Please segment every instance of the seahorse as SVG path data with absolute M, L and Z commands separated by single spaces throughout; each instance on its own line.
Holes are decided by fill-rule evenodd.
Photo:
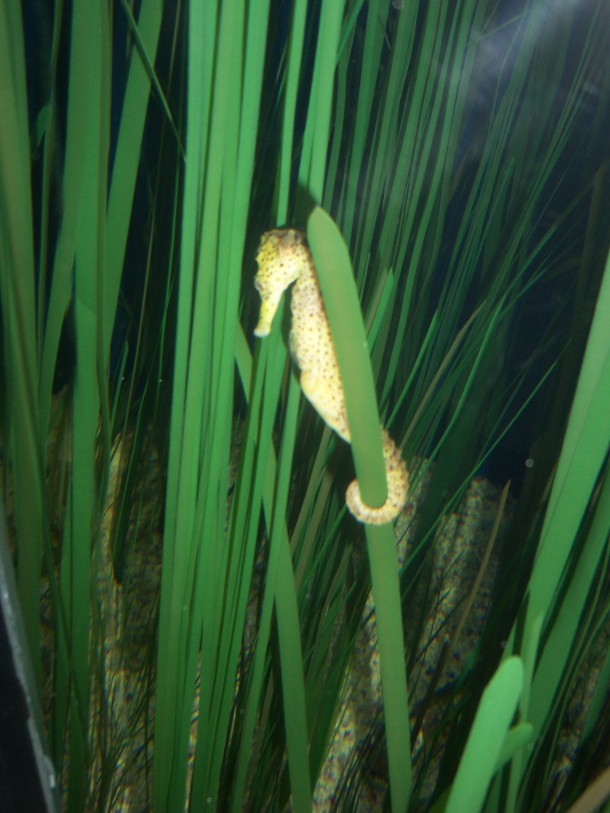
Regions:
M 293 229 L 276 229 L 263 234 L 256 259 L 258 266 L 254 284 L 261 297 L 259 319 L 253 335 L 260 337 L 268 336 L 284 291 L 294 282 L 291 297 L 291 325 L 289 339 L 290 351 L 296 365 L 300 370 L 300 386 L 303 393 L 326 423 L 346 442 L 351 443 L 344 393 L 336 352 L 312 256 L 303 233 Z M 377 508 L 366 505 L 362 500 L 357 480 L 350 483 L 346 492 L 346 502 L 350 511 L 359 522 L 374 524 L 383 524 L 395 519 L 406 503 L 409 485 L 408 472 L 399 450 L 386 430 L 382 427 L 383 448 L 386 471 L 388 496 L 384 504 Z

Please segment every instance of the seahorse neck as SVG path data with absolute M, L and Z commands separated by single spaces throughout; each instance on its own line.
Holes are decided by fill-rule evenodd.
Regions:
M 301 294 L 306 295 L 310 301 L 315 300 L 322 303 L 322 298 L 317 274 L 311 256 L 309 256 L 300 263 L 300 272 L 297 278 L 293 293 L 297 293 L 297 297 Z

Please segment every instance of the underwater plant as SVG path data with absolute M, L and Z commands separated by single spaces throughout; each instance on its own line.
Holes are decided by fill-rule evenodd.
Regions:
M 595 799 L 607 798 L 608 638 L 610 319 L 608 132 L 610 18 L 605 0 L 566 4 L 467 0 L 403 3 L 386 0 L 258 0 L 168 4 L 157 0 L 20 4 L 0 0 L 0 293 L 2 344 L 0 435 L 3 491 L 28 642 L 65 810 L 311 810 L 339 719 L 359 633 L 374 621 L 382 698 L 374 720 L 335 779 L 333 810 L 360 810 L 371 774 L 382 774 L 386 808 L 395 811 L 568 811 L 599 774 Z M 252 285 L 260 237 L 274 228 L 305 229 L 341 372 L 351 444 L 346 447 L 303 401 L 285 338 L 283 303 L 264 343 L 252 337 L 260 300 Z M 517 478 L 504 472 L 497 518 L 508 517 L 502 543 L 494 526 L 478 571 L 447 618 L 439 618 L 446 581 L 437 582 L 440 537 L 457 513 L 470 481 L 508 449 L 520 466 Z M 382 505 L 387 487 L 380 426 L 386 426 L 409 470 L 408 506 L 397 526 L 356 523 L 343 504 L 353 465 L 365 505 Z M 468 659 L 454 657 L 493 556 L 495 567 Z M 569 702 L 589 671 L 585 708 L 568 749 L 562 739 L 574 712 Z M 459 667 L 448 681 L 444 670 L 453 658 Z M 454 555 L 467 555 L 468 537 Z

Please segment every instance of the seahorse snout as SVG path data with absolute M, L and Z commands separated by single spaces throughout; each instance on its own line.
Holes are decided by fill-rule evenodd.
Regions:
M 282 292 L 267 292 L 263 293 L 262 289 L 258 289 L 261 297 L 261 304 L 258 323 L 254 330 L 254 335 L 258 337 L 264 337 L 270 334 L 273 321 L 281 300 Z

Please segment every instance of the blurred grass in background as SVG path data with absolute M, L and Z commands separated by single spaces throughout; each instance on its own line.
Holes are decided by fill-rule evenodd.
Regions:
M 69 811 L 114 809 L 135 761 L 154 810 L 272 810 L 308 811 L 329 742 L 371 578 L 376 601 L 392 810 L 544 810 L 553 792 L 553 761 L 575 678 L 607 626 L 610 414 L 609 213 L 608 147 L 610 18 L 604 0 L 575 4 L 465 0 L 420 3 L 257 0 L 164 5 L 160 1 L 18 5 L 0 0 L 0 292 L 2 307 L 2 462 L 19 585 L 32 657 L 45 699 L 51 749 Z M 257 241 L 264 229 L 284 224 L 305 228 L 323 256 L 345 241 L 355 276 L 344 263 L 343 284 L 358 289 L 382 421 L 404 448 L 414 490 L 427 478 L 400 584 L 391 529 L 366 529 L 368 561 L 357 555 L 363 530 L 342 510 L 350 458 L 300 396 L 279 326 L 263 344 L 250 339 L 259 301 L 251 285 Z M 433 613 L 434 595 L 413 624 L 414 592 L 434 558 L 435 535 L 493 449 L 514 445 L 535 463 L 512 496 L 518 501 L 476 653 L 443 700 L 445 712 L 433 730 L 424 730 L 424 751 L 412 773 L 405 676 L 418 672 L 426 614 Z M 133 756 L 119 724 L 125 705 L 111 675 L 127 669 L 131 608 L 118 626 L 105 592 L 119 591 L 132 609 L 146 577 L 126 578 L 137 537 L 157 530 L 145 525 L 141 495 L 152 468 L 159 468 L 164 523 L 159 603 L 151 608 L 134 717 L 143 745 Z M 579 752 L 554 810 L 565 810 L 603 766 L 608 659 L 593 694 Z M 52 603 L 52 653 L 41 660 L 41 576 Z M 344 776 L 338 807 L 357 797 L 362 775 L 355 769 Z M 354 454 L 363 488 L 368 474 L 364 438 L 354 436 Z M 151 541 L 146 555 L 153 569 L 160 553 Z M 320 262 L 323 287 L 335 284 Z M 352 309 L 344 319 L 362 325 Z

